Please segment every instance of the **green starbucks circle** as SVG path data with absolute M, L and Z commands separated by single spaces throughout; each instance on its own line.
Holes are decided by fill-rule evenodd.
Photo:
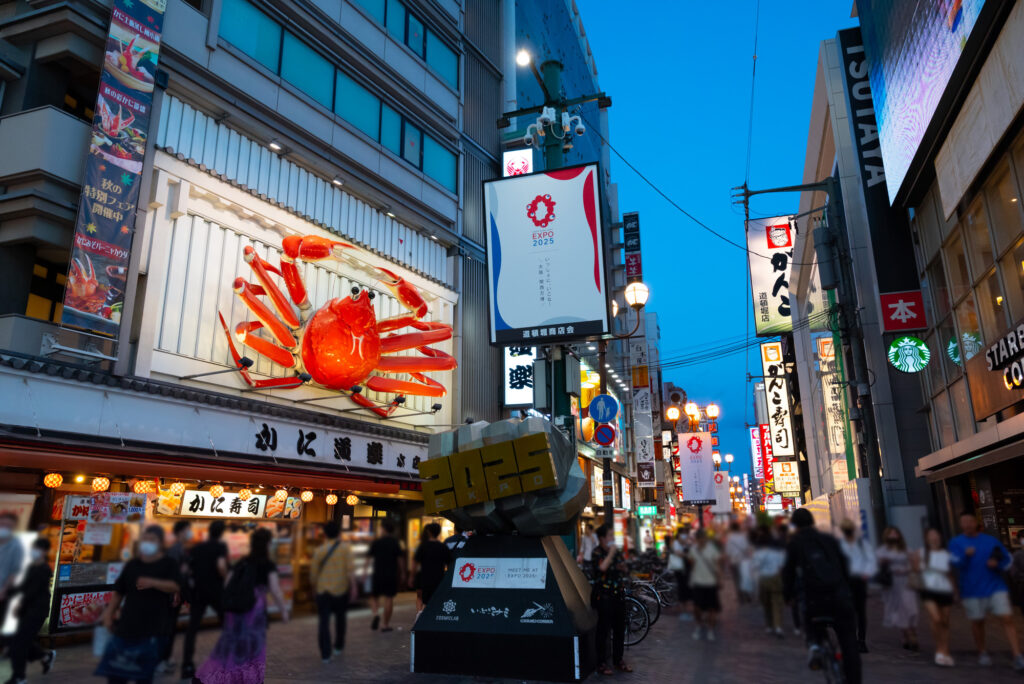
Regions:
M 931 357 L 931 352 L 923 341 L 915 337 L 907 336 L 894 340 L 890 345 L 888 351 L 888 358 L 891 365 L 898 370 L 907 373 L 916 373 L 922 371 L 927 365 Z

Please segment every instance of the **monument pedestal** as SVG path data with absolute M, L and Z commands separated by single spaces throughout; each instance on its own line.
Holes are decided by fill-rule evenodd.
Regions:
M 590 606 L 590 586 L 559 536 L 531 537 L 512 535 L 480 535 L 471 537 L 416 622 L 411 633 L 411 665 L 414 672 L 559 681 L 580 681 L 590 674 L 596 667 L 595 633 L 596 615 Z

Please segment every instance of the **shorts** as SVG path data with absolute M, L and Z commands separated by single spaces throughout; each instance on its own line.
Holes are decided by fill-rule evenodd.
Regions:
M 1011 615 L 1011 606 L 1008 591 L 998 591 L 987 597 L 964 597 L 962 600 L 967 619 L 973 621 L 981 621 L 988 615 L 1003 617 Z
M 373 597 L 392 597 L 396 596 L 398 582 L 396 577 L 384 577 L 374 576 L 372 580 L 372 588 L 371 593 Z
M 920 598 L 922 602 L 932 602 L 941 607 L 947 607 L 952 605 L 953 601 L 953 594 L 949 593 L 922 590 L 920 593 Z
M 716 612 L 721 610 L 721 605 L 719 599 L 719 592 L 717 586 L 691 586 L 691 593 L 694 605 L 698 610 L 705 611 L 712 611 Z

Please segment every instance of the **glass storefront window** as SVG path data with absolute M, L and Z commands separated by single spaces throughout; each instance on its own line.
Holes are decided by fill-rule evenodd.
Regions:
M 328 109 L 332 106 L 334 66 L 327 60 L 289 32 L 285 32 L 281 60 L 281 76 Z
M 389 150 L 396 154 L 401 154 L 401 118 L 399 114 L 386 105 L 382 105 L 381 118 L 381 143 Z
M 946 318 L 938 327 L 937 334 L 936 347 L 930 347 L 934 354 L 942 359 L 942 364 L 946 378 L 953 379 L 960 375 L 962 371 L 960 349 L 951 318 Z M 942 388 L 944 384 L 935 386 L 935 391 Z M 934 365 L 929 362 L 929 366 Z
M 1006 287 L 1006 296 L 1009 307 L 1010 316 L 1014 322 L 1024 318 L 1024 239 L 1018 241 L 1012 250 L 1005 255 L 1001 261 L 1001 271 Z
M 979 197 L 970 208 L 964 220 L 965 235 L 970 256 L 970 262 L 974 273 L 982 273 L 992 265 L 994 256 L 992 248 L 990 235 L 983 205 Z
M 955 418 L 958 438 L 962 440 L 973 434 L 976 429 L 969 397 L 966 378 L 962 378 L 950 386 L 949 392 Z
M 932 193 L 930 191 L 922 201 L 921 205 L 915 208 L 916 226 L 922 247 L 925 263 L 933 257 L 941 242 L 939 223 Z
M 987 198 L 992 218 L 993 230 L 996 237 L 997 248 L 1001 250 L 1010 244 L 1019 236 L 1022 229 L 1021 204 L 1013 175 L 1008 164 L 1004 163 L 994 175 L 993 180 L 986 189 L 985 193 Z
M 937 319 L 944 317 L 951 311 L 950 294 L 942 264 L 940 260 L 936 260 L 927 270 L 927 279 L 930 285 L 931 298 L 934 308 L 934 314 Z
M 408 22 L 406 43 L 417 55 L 424 56 L 424 28 L 422 22 L 410 13 L 407 20 Z
M 380 100 L 345 74 L 338 70 L 336 78 L 335 111 L 347 121 L 375 140 L 379 139 L 380 127 Z
M 959 349 L 954 359 L 961 366 L 980 352 L 984 343 L 979 324 L 978 314 L 973 295 L 969 295 L 956 309 L 956 317 L 959 334 Z
M 939 441 L 938 448 L 944 447 L 953 443 L 956 439 L 953 422 L 953 416 L 950 406 L 948 394 L 944 392 L 933 399 L 932 408 L 932 413 L 937 437 Z
M 945 365 L 940 357 L 945 356 L 945 342 L 940 343 L 938 338 L 934 333 L 925 340 L 926 345 L 931 352 L 932 356 L 930 363 L 926 367 L 926 376 L 929 388 L 929 395 L 942 390 L 945 386 L 945 380 L 943 374 L 943 366 Z
M 419 167 L 421 162 L 420 154 L 421 150 L 421 133 L 419 129 L 407 121 L 404 126 L 403 147 L 403 157 L 414 166 Z
M 424 136 L 423 143 L 423 169 L 426 174 L 454 193 L 456 192 L 456 183 L 457 173 L 455 156 L 429 136 Z
M 971 281 L 961 238 L 957 236 L 944 250 L 944 254 L 949 277 L 949 282 L 954 302 L 970 291 Z
M 220 36 L 276 74 L 279 68 L 280 48 L 282 27 L 245 0 L 223 0 L 219 29 Z
M 978 301 L 984 334 L 984 338 L 988 340 L 994 340 L 1007 331 L 1009 325 L 1006 311 L 1007 307 L 997 273 L 993 270 L 982 282 L 977 291 Z

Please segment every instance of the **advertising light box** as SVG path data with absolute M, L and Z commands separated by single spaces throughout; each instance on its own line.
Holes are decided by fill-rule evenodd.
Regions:
M 489 293 L 490 341 L 492 345 L 535 344 L 591 338 L 609 332 L 608 302 L 603 255 L 599 170 L 595 163 L 555 171 L 515 176 L 485 182 L 484 195 Z
M 796 229 L 789 216 L 779 216 L 774 218 L 749 220 L 746 225 L 748 254 L 754 311 L 755 331 L 758 336 L 772 336 L 793 331 L 789 291 L 789 281 L 796 237 Z

